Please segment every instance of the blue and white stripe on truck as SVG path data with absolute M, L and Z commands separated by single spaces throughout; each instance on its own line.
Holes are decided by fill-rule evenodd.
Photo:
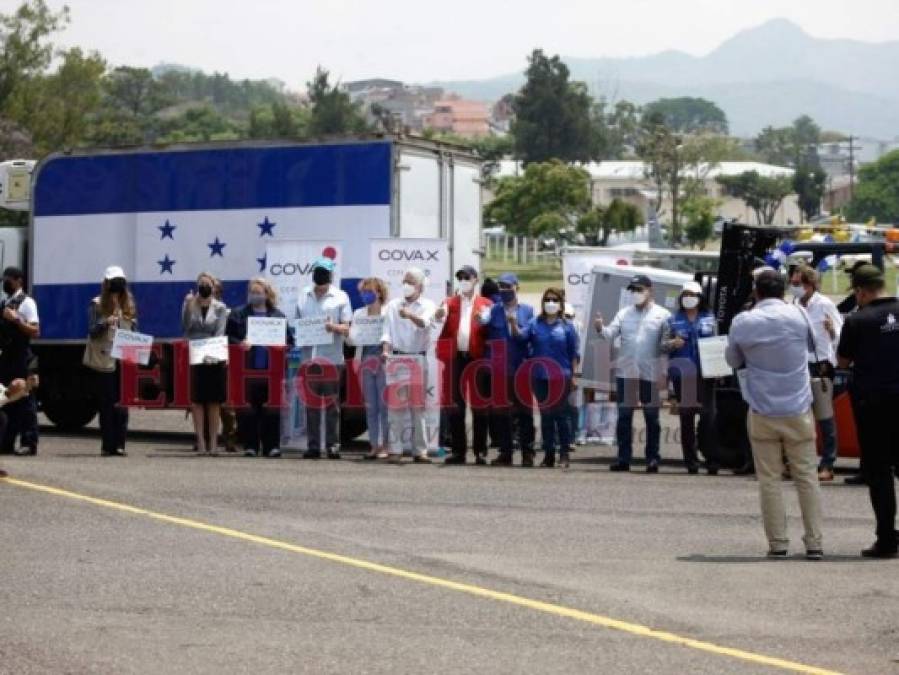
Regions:
M 390 141 L 330 145 L 183 150 L 53 157 L 44 163 L 37 174 L 33 200 L 32 292 L 40 308 L 42 340 L 83 340 L 87 333 L 87 306 L 98 291 L 104 268 L 115 263 L 124 267 L 139 307 L 140 329 L 160 338 L 180 337 L 180 307 L 200 271 L 210 272 L 223 280 L 226 304 L 232 306 L 245 303 L 247 279 L 265 273 L 265 246 L 272 240 L 343 240 L 342 287 L 355 299 L 357 282 L 369 270 L 369 239 L 389 236 L 392 158 Z

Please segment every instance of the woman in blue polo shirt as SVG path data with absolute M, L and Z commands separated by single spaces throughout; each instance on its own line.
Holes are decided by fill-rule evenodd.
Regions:
M 509 319 L 511 332 L 518 340 L 529 343 L 531 350 L 531 357 L 535 362 L 531 367 L 533 390 L 541 412 L 541 427 L 544 458 L 541 466 L 554 467 L 557 446 L 560 454 L 560 464 L 564 469 L 569 467 L 568 450 L 571 444 L 571 428 L 568 416 L 568 396 L 573 388 L 573 377 L 578 371 L 580 359 L 577 334 L 574 325 L 564 318 L 564 290 L 557 288 L 549 288 L 544 292 L 541 304 L 541 313 L 522 328 L 513 317 Z
M 696 417 L 699 416 L 699 446 L 706 459 L 706 467 L 710 476 L 718 472 L 718 463 L 710 454 L 710 444 L 703 442 L 706 436 L 708 420 L 703 408 L 703 403 L 709 400 L 710 390 L 701 376 L 698 340 L 715 335 L 716 327 L 714 316 L 707 310 L 699 282 L 691 281 L 685 283 L 678 298 L 679 311 L 668 319 L 661 336 L 661 349 L 670 356 L 668 373 L 678 405 L 682 451 L 686 468 L 690 474 L 698 474 L 697 435 Z

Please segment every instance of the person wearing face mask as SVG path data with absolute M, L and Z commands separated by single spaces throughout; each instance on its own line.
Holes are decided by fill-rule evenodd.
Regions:
M 492 301 L 475 293 L 479 274 L 473 267 L 467 265 L 457 270 L 458 293 L 444 302 L 434 316 L 439 321 L 444 321 L 437 348 L 439 357 L 443 363 L 447 377 L 443 380 L 447 394 L 445 398 L 453 403 L 449 416 L 452 454 L 445 460 L 445 464 L 456 465 L 466 464 L 467 438 L 465 424 L 466 400 L 471 400 L 471 392 L 465 390 L 462 375 L 468 365 L 484 357 L 486 345 L 486 327 L 478 321 L 478 315 L 492 306 Z M 472 410 L 473 430 L 473 450 L 476 463 L 485 463 L 487 454 L 488 410 L 482 406 L 473 406 Z M 476 378 L 466 383 L 478 389 L 478 399 L 488 400 L 489 378 L 487 371 L 479 368 Z
M 35 300 L 24 293 L 25 280 L 23 271 L 14 267 L 7 267 L 3 273 L 3 290 L 6 297 L 0 304 L 0 384 L 8 387 L 13 380 L 21 378 L 30 380 L 29 365 L 32 355 L 30 344 L 40 333 L 38 310 Z M 8 422 L 0 447 L 0 452 L 22 455 L 33 455 L 37 453 L 38 433 L 34 395 L 30 394 L 8 405 L 6 411 Z M 16 449 L 15 443 L 20 436 L 20 448 Z
M 340 459 L 339 447 L 340 405 L 340 385 L 345 371 L 344 342 L 350 329 L 352 310 L 348 294 L 332 283 L 336 264 L 333 259 L 322 256 L 312 263 L 312 285 L 301 291 L 295 316 L 299 318 L 319 317 L 325 319 L 325 329 L 333 336 L 330 343 L 303 348 L 300 376 L 306 380 L 302 390 L 314 396 L 314 405 L 305 405 L 307 426 L 308 448 L 303 457 L 307 459 L 319 459 L 324 449 L 327 459 Z M 322 429 L 322 417 L 324 417 L 324 429 Z
M 219 362 L 191 365 L 191 410 L 197 439 L 195 444 L 199 454 L 217 454 L 218 436 L 221 406 L 227 398 L 226 364 Z M 202 339 L 225 336 L 228 308 L 213 296 L 215 279 L 210 273 L 201 273 L 197 278 L 195 291 L 187 293 L 182 309 L 182 326 L 184 337 L 188 340 Z
M 861 449 L 861 469 L 869 489 L 869 495 L 876 522 L 876 539 L 873 545 L 861 552 L 862 556 L 873 558 L 893 558 L 899 555 L 899 532 L 896 528 L 897 507 L 894 476 L 899 476 L 899 446 L 894 422 L 899 402 L 899 300 L 886 291 L 883 271 L 873 265 L 865 264 L 857 268 L 852 276 L 852 287 L 859 310 L 846 317 L 837 351 L 840 368 L 852 368 L 851 390 L 859 444 Z
M 699 472 L 697 449 L 704 453 L 708 475 L 717 475 L 719 467 L 718 461 L 713 455 L 713 449 L 707 440 L 708 428 L 708 418 L 702 406 L 711 399 L 711 381 L 701 378 L 699 351 L 699 339 L 715 336 L 716 326 L 714 317 L 705 305 L 700 284 L 694 281 L 684 283 L 678 299 L 679 311 L 664 324 L 661 341 L 662 351 L 670 356 L 668 374 L 678 406 L 682 452 L 686 468 L 691 475 Z M 697 414 L 699 419 L 697 444 Z
M 798 266 L 792 272 L 790 282 L 790 290 L 795 303 L 805 308 L 813 332 L 815 352 L 809 351 L 809 367 L 812 377 L 822 377 L 829 381 L 832 394 L 836 363 L 836 349 L 843 323 L 842 316 L 834 303 L 827 297 L 819 292 L 819 276 L 815 270 L 806 266 Z M 817 420 L 822 438 L 822 452 L 817 475 L 821 481 L 833 481 L 833 467 L 837 457 L 837 434 L 835 419 Z
M 534 423 L 531 400 L 524 400 L 520 395 L 525 393 L 518 390 L 515 385 L 515 373 L 530 354 L 530 344 L 513 336 L 510 329 L 510 318 L 519 326 L 528 326 L 535 315 L 533 307 L 518 300 L 518 277 L 512 273 L 503 273 L 497 280 L 499 302 L 479 313 L 478 321 L 487 327 L 487 355 L 494 369 L 494 403 L 490 412 L 489 425 L 495 431 L 499 444 L 499 454 L 490 464 L 509 467 L 513 460 L 513 435 L 517 440 L 522 456 L 522 466 L 534 467 Z M 505 398 L 496 395 L 500 387 L 505 387 Z M 503 376 L 505 380 L 501 385 L 495 380 Z
M 432 335 L 437 309 L 433 301 L 423 296 L 426 275 L 420 268 L 411 268 L 404 274 L 402 290 L 403 297 L 391 300 L 386 306 L 382 344 L 382 359 L 387 360 L 391 354 L 420 357 L 422 385 L 421 391 L 427 391 L 428 380 L 427 355 L 432 346 Z M 389 401 L 388 417 L 390 432 L 389 460 L 394 463 L 401 463 L 404 450 L 410 450 L 415 462 L 430 463 L 427 453 L 427 429 L 424 402 L 409 399 L 408 405 L 402 405 Z
M 533 368 L 533 390 L 541 415 L 541 428 L 544 457 L 541 467 L 554 467 L 557 449 L 562 468 L 569 468 L 569 452 L 572 441 L 568 399 L 570 392 L 574 390 L 574 376 L 578 374 L 580 360 L 578 335 L 574 325 L 563 316 L 564 290 L 557 288 L 549 288 L 544 292 L 541 303 L 542 312 L 525 327 L 520 327 L 512 315 L 508 320 L 513 337 L 529 344 L 531 348 L 531 358 L 540 360 Z
M 388 287 L 382 279 L 370 276 L 359 283 L 358 289 L 363 306 L 353 312 L 351 329 L 347 339 L 347 344 L 357 347 L 356 358 L 361 361 L 359 370 L 362 391 L 366 412 L 366 421 L 369 439 L 370 451 L 364 457 L 369 460 L 388 459 L 387 449 L 389 441 L 388 412 L 385 394 L 386 376 L 383 362 L 381 358 L 381 343 L 356 345 L 354 326 L 360 318 L 380 318 L 382 325 L 382 332 L 388 294 Z
M 120 405 L 120 372 L 119 361 L 110 355 L 116 330 L 137 331 L 137 314 L 133 296 L 128 288 L 124 270 L 118 266 L 111 266 L 106 269 L 101 286 L 101 293 L 91 301 L 88 311 L 88 338 L 83 360 L 84 365 L 92 371 L 95 395 L 99 403 L 99 423 L 101 435 L 101 456 L 124 456 L 128 419 L 128 408 Z
M 248 406 L 237 410 L 237 432 L 243 444 L 245 457 L 265 456 L 273 459 L 282 456 L 279 447 L 281 421 L 279 408 L 267 406 L 269 384 L 267 380 L 250 380 L 247 384 L 246 399 Z M 265 278 L 258 277 L 250 280 L 248 285 L 247 304 L 230 311 L 226 326 L 226 334 L 230 344 L 242 345 L 247 349 L 246 364 L 250 370 L 266 370 L 269 365 L 269 347 L 249 345 L 246 341 L 250 317 L 262 317 L 285 318 L 284 314 L 277 307 L 277 296 L 275 290 Z M 285 337 L 286 344 L 293 344 L 292 336 L 288 330 Z
M 618 414 L 616 433 L 618 448 L 617 461 L 610 466 L 610 471 L 629 471 L 632 457 L 632 423 L 634 410 L 638 402 L 642 405 L 646 428 L 646 473 L 657 473 L 660 459 L 660 442 L 659 399 L 656 387 L 661 351 L 661 332 L 671 315 L 668 310 L 654 303 L 651 293 L 652 281 L 648 276 L 637 274 L 631 278 L 626 289 L 630 294 L 630 304 L 620 310 L 609 325 L 605 327 L 601 313 L 594 318 L 594 328 L 602 339 L 609 340 L 620 338 L 620 347 L 616 367 L 616 387 Z

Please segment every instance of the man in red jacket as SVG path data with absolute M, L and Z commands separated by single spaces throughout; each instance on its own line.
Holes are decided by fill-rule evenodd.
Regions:
M 486 403 L 489 390 L 489 374 L 486 368 L 479 369 L 475 377 L 468 375 L 463 383 L 462 375 L 467 365 L 485 356 L 486 328 L 478 320 L 479 313 L 491 306 L 492 302 L 476 293 L 478 274 L 473 267 L 465 265 L 456 272 L 459 292 L 444 302 L 435 315 L 438 320 L 445 320 L 438 344 L 438 355 L 444 366 L 444 392 L 452 397 L 452 406 L 449 411 L 449 418 L 452 453 L 446 460 L 446 464 L 465 464 L 467 448 L 465 422 L 466 403 L 472 401 L 470 389 L 475 382 L 479 393 L 474 402 Z M 476 464 L 486 464 L 488 423 L 487 406 L 475 404 L 472 408 L 473 422 L 473 448 Z

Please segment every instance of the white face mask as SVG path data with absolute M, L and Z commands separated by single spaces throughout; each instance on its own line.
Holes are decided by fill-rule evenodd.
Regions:
M 645 303 L 648 297 L 648 291 L 642 291 L 638 292 L 634 291 L 631 291 L 631 298 L 632 304 L 637 305 L 641 305 Z
M 682 298 L 682 304 L 685 309 L 692 309 L 696 308 L 699 304 L 699 298 L 692 296 L 686 296 Z
M 790 290 L 793 296 L 797 298 L 802 298 L 805 294 L 805 288 L 801 285 L 791 285 Z
M 543 304 L 545 313 L 550 316 L 554 316 L 558 314 L 560 309 L 560 303 L 552 301 L 548 301 Z
M 469 293 L 473 290 L 474 286 L 474 282 L 470 280 L 462 280 L 458 281 L 459 289 L 462 293 Z
M 403 283 L 403 294 L 405 298 L 409 298 L 415 295 L 417 291 L 417 287 L 415 285 L 408 283 Z

